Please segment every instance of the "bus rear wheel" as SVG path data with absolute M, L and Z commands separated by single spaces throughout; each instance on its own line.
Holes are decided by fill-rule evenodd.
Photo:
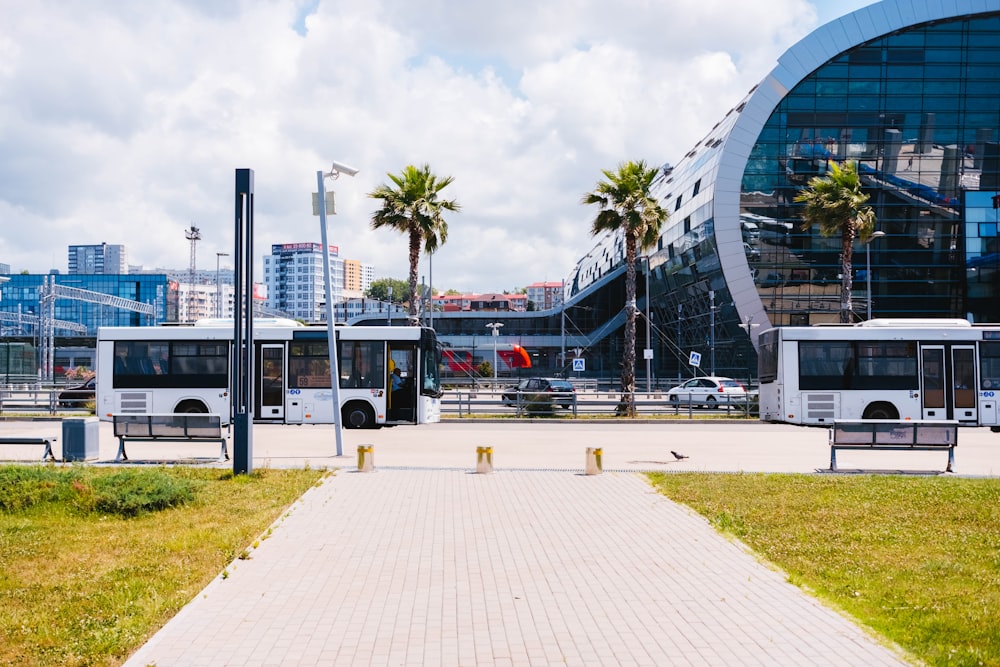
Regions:
M 374 413 L 370 406 L 365 403 L 354 402 L 346 404 L 342 409 L 342 422 L 344 427 L 350 429 L 367 429 L 376 428 L 375 417 Z
M 862 416 L 863 419 L 872 419 L 899 420 L 899 415 L 898 410 L 891 403 L 885 402 L 876 402 L 867 406 Z
M 194 414 L 206 414 L 209 412 L 207 407 L 202 401 L 190 399 L 181 401 L 175 408 L 175 413 Z

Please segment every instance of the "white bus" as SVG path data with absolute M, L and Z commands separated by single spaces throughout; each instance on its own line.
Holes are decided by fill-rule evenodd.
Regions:
M 1000 431 L 997 397 L 1000 393 L 1000 325 L 973 325 L 961 319 L 876 319 L 852 325 L 824 325 L 774 328 L 762 333 L 759 338 L 760 416 L 762 420 L 806 424 L 831 424 L 835 420 L 880 419 L 905 420 L 954 420 L 965 426 L 985 425 Z
M 99 329 L 97 348 L 97 414 L 108 421 L 113 414 L 206 413 L 222 415 L 224 423 L 229 423 L 232 414 L 230 378 L 231 374 L 233 327 L 214 320 L 206 326 L 112 327 Z M 379 327 L 337 327 L 340 408 L 345 428 L 376 428 L 383 425 L 420 424 L 440 421 L 440 355 L 435 332 L 427 328 L 403 326 Z M 304 326 L 289 320 L 254 321 L 254 420 L 259 423 L 333 423 L 334 418 L 326 327 Z M 393 392 L 393 370 L 400 370 L 401 386 Z

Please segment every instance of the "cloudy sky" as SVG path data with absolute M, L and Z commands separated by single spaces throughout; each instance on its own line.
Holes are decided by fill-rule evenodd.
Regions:
M 782 52 L 824 22 L 869 4 L 873 0 L 566 0 L 487 2 L 480 0 L 0 0 L 0 260 L 16 272 L 66 271 L 68 244 L 125 244 L 130 264 L 184 269 L 191 251 L 184 232 L 193 225 L 201 229 L 197 267 L 215 269 L 216 252 L 233 252 L 234 169 L 251 168 L 255 173 L 256 264 L 273 243 L 319 242 L 319 220 L 311 215 L 310 193 L 316 190 L 316 172 L 338 161 L 360 169 L 356 177 L 327 182 L 336 193 L 337 215 L 331 219 L 330 239 L 344 257 L 373 263 L 376 277 L 406 278 L 406 238 L 368 225 L 378 202 L 366 195 L 408 164 L 428 163 L 436 174 L 456 179 L 443 193 L 463 208 L 448 217 L 449 239 L 432 260 L 434 287 L 479 292 L 513 290 L 539 280 L 560 281 L 593 244 L 588 230 L 593 213 L 578 202 L 607 169 L 626 159 L 675 163 L 770 70 Z

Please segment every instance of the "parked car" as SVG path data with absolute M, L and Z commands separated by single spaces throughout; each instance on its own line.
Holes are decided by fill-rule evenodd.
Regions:
M 704 405 L 706 407 L 711 407 L 719 403 L 735 402 L 740 403 L 746 399 L 747 393 L 743 385 L 738 381 L 730 378 L 713 376 L 705 376 L 691 379 L 674 388 L 670 389 L 667 393 L 668 400 L 676 404 Z
M 566 380 L 555 378 L 530 378 L 521 380 L 516 386 L 509 387 L 502 393 L 502 403 L 507 406 L 522 406 L 531 410 L 550 409 L 554 403 L 568 410 L 575 402 L 575 390 L 572 384 Z
M 93 377 L 83 383 L 69 386 L 59 393 L 57 398 L 59 407 L 82 408 L 89 401 L 95 401 L 96 385 L 96 377 Z

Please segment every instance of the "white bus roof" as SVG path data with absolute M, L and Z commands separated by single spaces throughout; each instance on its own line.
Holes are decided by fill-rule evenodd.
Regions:
M 964 319 L 952 318 L 878 318 L 860 322 L 854 326 L 863 327 L 881 327 L 930 328 L 959 327 L 969 328 L 972 326 L 970 322 Z

